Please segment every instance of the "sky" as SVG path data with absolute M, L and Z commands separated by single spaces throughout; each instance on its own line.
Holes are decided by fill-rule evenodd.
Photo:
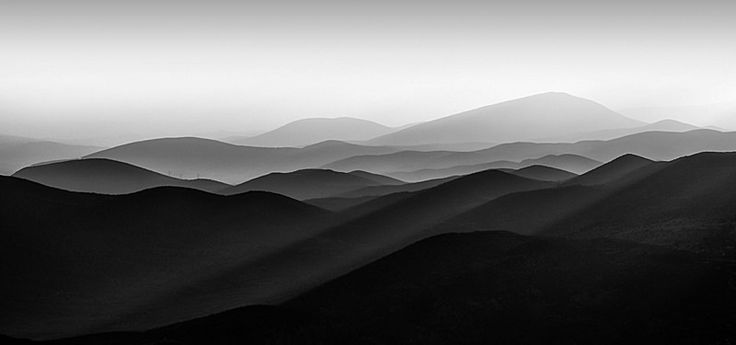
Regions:
M 562 91 L 593 100 L 647 122 L 670 117 L 700 125 L 736 126 L 736 120 L 726 115 L 736 102 L 736 1 L 546 1 L 538 0 L 504 1 L 386 1 L 311 1 L 139 0 L 117 1 L 91 0 L 0 0 L 0 133 L 69 140 L 127 141 L 159 136 L 196 135 L 222 136 L 266 130 L 299 118 L 352 116 L 394 126 L 429 120 L 497 102 L 547 91 Z

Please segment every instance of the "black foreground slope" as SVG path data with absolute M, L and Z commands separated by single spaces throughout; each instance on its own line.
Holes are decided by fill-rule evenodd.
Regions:
M 419 239 L 429 236 L 425 230 L 445 219 L 496 197 L 512 192 L 550 187 L 553 183 L 531 180 L 498 171 L 488 171 L 457 179 L 436 187 L 383 203 L 376 201 L 384 207 L 367 210 L 362 216 L 354 217 L 340 213 L 337 217 L 350 220 L 328 228 L 314 236 L 292 244 L 283 249 L 239 265 L 181 289 L 174 296 L 165 296 L 142 308 L 130 311 L 124 318 L 123 324 L 147 324 L 152 322 L 151 315 L 166 311 L 170 313 L 183 314 L 189 309 L 182 309 L 181 301 L 201 297 L 201 291 L 212 286 L 227 286 L 235 281 L 243 282 L 229 291 L 242 297 L 243 305 L 270 303 L 278 303 L 399 249 Z
M 426 239 L 317 288 L 278 307 L 256 306 L 243 308 L 142 333 L 110 334 L 63 340 L 54 344 L 238 344 L 631 344 L 729 344 L 736 340 L 733 315 L 736 305 L 733 267 L 707 261 L 691 253 L 615 240 L 578 240 L 528 237 L 505 232 L 485 232 L 464 234 L 446 234 Z
M 133 194 L 114 196 L 67 192 L 13 177 L 0 177 L 0 231 L 3 239 L 0 243 L 0 295 L 0 332 L 13 336 L 54 337 L 104 330 L 146 328 L 191 318 L 247 304 L 252 297 L 232 292 L 243 281 L 226 279 L 219 285 L 200 285 L 202 281 L 315 234 L 323 225 L 324 218 L 331 216 L 328 212 L 277 194 L 256 192 L 227 197 L 189 189 L 166 187 L 151 189 Z M 119 319 L 133 310 L 145 309 L 163 296 L 175 300 L 179 310 L 153 310 L 141 324 L 122 324 Z M 183 287 L 197 285 L 202 289 L 180 300 L 175 293 Z
M 432 232 L 436 233 L 470 231 L 509 231 L 521 234 L 534 234 L 544 231 L 555 223 L 560 222 L 624 188 L 645 178 L 666 166 L 668 162 L 657 163 L 630 155 L 625 155 L 577 177 L 565 181 L 554 188 L 513 193 L 500 197 L 447 220 L 437 226 Z
M 654 161 L 632 154 L 626 154 L 592 170 L 576 178 L 567 181 L 568 184 L 585 185 L 602 185 L 620 178 L 637 170 L 650 165 L 654 163 Z
M 202 179 L 185 180 L 168 176 L 129 164 L 107 159 L 77 159 L 26 167 L 12 175 L 52 187 L 73 191 L 107 194 L 127 194 L 151 188 L 167 186 L 191 188 L 216 193 L 231 186 L 224 183 L 212 180 Z
M 732 255 L 736 249 L 736 166 L 736 152 L 716 153 L 710 152 L 684 157 L 665 164 L 650 165 L 639 170 L 649 170 L 645 176 L 629 183 L 606 197 L 551 225 L 543 233 L 549 235 L 587 238 L 598 237 L 609 237 L 646 243 L 663 245 L 725 257 Z M 656 169 L 647 169 L 653 165 Z

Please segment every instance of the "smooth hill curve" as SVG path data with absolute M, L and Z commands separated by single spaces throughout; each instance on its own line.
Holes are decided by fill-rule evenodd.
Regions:
M 24 168 L 12 175 L 15 177 L 22 178 L 49 186 L 71 191 L 99 193 L 104 194 L 125 194 L 156 187 L 167 186 L 172 186 L 190 188 L 216 193 L 231 186 L 221 182 L 203 179 L 185 180 L 163 175 L 149 170 L 125 163 L 107 159 L 78 159 L 32 166 Z

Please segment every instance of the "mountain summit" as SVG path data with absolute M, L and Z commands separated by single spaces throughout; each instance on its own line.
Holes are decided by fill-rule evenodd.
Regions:
M 507 142 L 554 136 L 561 136 L 579 132 L 642 126 L 644 123 L 625 117 L 593 101 L 558 92 L 549 92 L 487 106 L 416 125 L 372 140 L 373 144 L 400 145 L 409 145 L 426 144 L 432 142 L 450 143 L 461 142 Z

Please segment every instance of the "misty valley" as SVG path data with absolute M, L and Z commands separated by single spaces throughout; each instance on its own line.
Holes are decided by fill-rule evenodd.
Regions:
M 219 137 L 159 137 L 107 147 L 2 134 L 0 140 L 0 340 L 7 344 L 592 344 L 736 344 L 736 132 L 671 120 L 647 122 L 627 117 L 599 103 L 565 93 L 549 92 L 494 104 L 407 126 L 391 127 L 358 118 L 305 118 L 257 135 Z

